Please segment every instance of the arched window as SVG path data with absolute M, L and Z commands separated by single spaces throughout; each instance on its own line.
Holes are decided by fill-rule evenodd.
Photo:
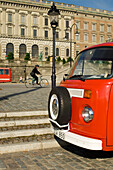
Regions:
M 38 58 L 38 46 L 37 45 L 33 45 L 32 48 L 32 57 L 34 58 Z
M 48 47 L 45 47 L 45 56 L 48 56 Z
M 19 58 L 24 58 L 26 53 L 26 45 L 25 44 L 21 44 L 19 47 Z
M 56 56 L 59 56 L 59 48 L 56 48 Z
M 69 57 L 69 49 L 67 47 L 66 52 L 66 57 Z
M 12 43 L 8 43 L 6 46 L 6 55 L 10 54 L 8 53 L 11 52 L 14 54 L 14 45 Z

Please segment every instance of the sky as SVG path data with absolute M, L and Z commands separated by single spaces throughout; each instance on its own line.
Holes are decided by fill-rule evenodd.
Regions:
M 111 11 L 113 11 L 113 0 L 52 0 L 55 2 L 61 2 L 69 4 L 72 4 L 80 6 L 88 7 L 101 9 Z

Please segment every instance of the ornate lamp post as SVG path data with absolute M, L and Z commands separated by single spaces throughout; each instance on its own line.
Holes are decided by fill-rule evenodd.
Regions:
M 55 66 L 55 36 L 56 28 L 58 25 L 58 15 L 60 15 L 60 13 L 58 9 L 56 7 L 54 3 L 53 2 L 53 6 L 52 4 L 50 11 L 49 9 L 48 14 L 50 17 L 50 23 L 53 30 L 53 55 L 52 70 L 52 74 L 51 78 L 52 82 L 52 88 L 56 86 L 56 81 Z
M 76 33 L 74 34 L 79 35 L 78 28 L 77 24 L 75 23 L 70 27 L 68 26 L 66 30 L 66 32 L 69 27 L 70 31 L 70 67 L 72 67 L 72 60 L 71 62 L 72 58 L 72 29 L 75 24 L 76 28 Z M 66 39 L 68 38 L 66 37 L 65 37 Z

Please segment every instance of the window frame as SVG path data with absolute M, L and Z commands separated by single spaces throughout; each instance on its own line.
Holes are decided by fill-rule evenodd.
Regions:
M 33 37 L 36 38 L 37 36 L 37 29 L 33 29 Z
M 24 37 L 25 35 L 25 28 L 21 28 L 21 36 Z
M 8 22 L 11 23 L 12 23 L 12 13 L 8 13 Z

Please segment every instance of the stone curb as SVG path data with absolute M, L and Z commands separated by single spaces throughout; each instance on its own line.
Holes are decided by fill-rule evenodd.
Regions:
M 8 112 L 4 113 L 6 112 L 0 113 L 0 117 L 20 117 L 33 116 L 44 115 L 48 115 L 48 111 L 44 111 L 40 110 L 42 111 L 27 111 L 13 112 Z
M 58 147 L 60 146 L 54 139 L 52 140 L 45 141 L 39 142 L 31 142 L 27 143 L 19 144 L 8 145 L 0 146 L 0 154 L 9 153 L 17 152 L 21 152 L 21 151 L 23 152 L 33 150 L 41 149 L 52 148 Z
M 51 128 L 42 129 L 44 128 L 40 129 L 42 128 L 38 129 L 29 129 L 23 130 L 9 131 L 4 131 L 0 133 L 0 139 L 7 138 L 21 137 L 21 136 L 25 137 L 35 135 L 45 135 L 49 133 L 49 134 L 53 134 L 52 130 L 51 129 Z
M 46 118 L 42 119 L 37 119 L 25 120 L 21 120 L 7 121 L 1 121 L 0 124 L 0 128 L 6 127 L 19 126 L 35 125 L 44 124 L 49 124 L 50 122 L 49 123 L 49 118 Z

